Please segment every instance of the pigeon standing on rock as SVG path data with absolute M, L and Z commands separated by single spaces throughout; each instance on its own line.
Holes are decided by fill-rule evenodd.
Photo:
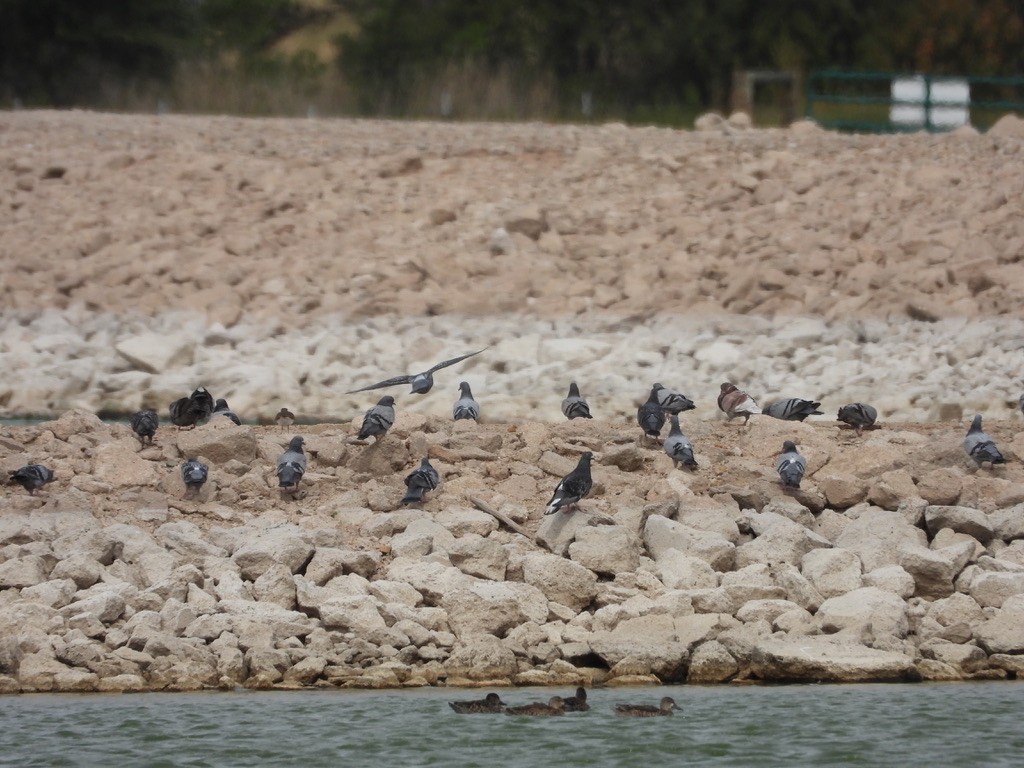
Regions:
M 581 395 L 576 382 L 571 382 L 569 388 L 567 397 L 562 401 L 561 408 L 563 414 L 570 420 L 577 418 L 581 418 L 592 419 L 588 403 Z
M 237 425 L 241 425 L 241 420 L 228 406 L 225 399 L 217 399 L 214 408 L 212 412 L 212 416 L 220 416 L 228 419 Z
M 424 457 L 421 461 L 420 466 L 409 474 L 405 479 L 407 491 L 401 501 L 401 505 L 406 505 L 421 502 L 426 493 L 435 489 L 440 481 L 439 474 L 429 461 L 429 457 Z
M 1006 464 L 1005 460 L 990 436 L 982 431 L 982 415 L 976 415 L 964 441 L 964 448 L 969 457 L 982 467 L 987 462 L 992 468 L 996 464 Z
M 658 391 L 655 385 L 651 391 L 648 400 L 639 407 L 637 413 L 637 422 L 643 432 L 643 437 L 651 437 L 656 439 L 660 437 L 660 432 L 665 422 L 665 415 L 658 398 Z
M 214 402 L 212 397 L 204 387 L 199 387 L 189 396 L 170 403 L 169 409 L 172 423 L 180 428 L 185 427 L 193 427 L 198 423 L 209 418 L 214 408 Z
M 282 407 L 275 416 L 275 423 L 282 428 L 290 427 L 295 422 L 295 415 L 287 407 Z
M 592 452 L 588 451 L 582 454 L 576 467 L 559 482 L 555 489 L 552 497 L 546 507 L 544 515 L 552 514 L 564 507 L 566 512 L 570 512 L 579 501 L 588 495 L 592 488 L 591 461 L 593 456 Z
M 383 396 L 377 404 L 368 410 L 365 414 L 357 439 L 364 440 L 372 436 L 378 441 L 383 437 L 393 424 L 395 419 L 394 402 L 393 396 Z
M 717 402 L 719 407 L 727 416 L 730 421 L 738 415 L 744 416 L 744 426 L 748 423 L 751 415 L 759 414 L 763 412 L 750 396 L 731 383 L 727 382 L 721 385 L 720 392 Z
M 863 430 L 874 425 L 877 419 L 877 410 L 870 405 L 862 403 L 850 403 L 839 408 L 837 416 L 837 420 L 854 427 L 858 436 L 862 435 Z
M 670 418 L 670 432 L 664 443 L 664 451 L 673 461 L 675 468 L 682 466 L 692 469 L 696 469 L 698 465 L 694 457 L 692 445 L 689 440 L 681 431 L 678 416 L 674 414 Z
M 479 421 L 479 406 L 472 394 L 470 386 L 467 382 L 463 381 L 459 386 L 461 397 L 453 404 L 453 416 L 454 420 L 470 420 Z
M 479 350 L 476 352 L 470 353 L 441 362 L 422 373 L 398 376 L 348 392 L 347 395 L 365 391 L 404 384 L 412 384 L 411 394 L 425 394 L 433 387 L 433 373 L 441 369 L 456 364 L 485 350 Z
M 151 410 L 142 410 L 137 412 L 131 417 L 130 423 L 131 428 L 138 438 L 143 446 L 153 444 L 154 436 L 159 424 L 159 419 L 157 413 Z
M 298 491 L 298 487 L 306 469 L 307 461 L 303 449 L 304 439 L 300 436 L 296 436 L 291 439 L 286 450 L 276 460 L 276 471 L 281 491 L 294 494 Z
M 10 473 L 10 482 L 19 484 L 32 495 L 38 490 L 48 483 L 54 481 L 54 473 L 48 467 L 38 464 L 29 464 L 18 469 Z
M 678 391 L 666 388 L 661 383 L 656 383 L 652 386 L 657 392 L 658 401 L 664 411 L 669 414 L 677 415 L 682 412 L 695 409 L 695 403 Z
M 802 421 L 811 415 L 825 415 L 818 409 L 822 403 L 798 398 L 789 398 L 772 402 L 762 410 L 764 414 L 780 420 Z
M 181 465 L 181 470 L 182 478 L 186 487 L 185 498 L 195 498 L 198 494 L 203 484 L 207 481 L 208 475 L 208 466 L 199 462 L 196 458 L 189 458 Z
M 783 443 L 782 454 L 777 458 L 776 468 L 783 486 L 789 488 L 799 489 L 806 467 L 806 459 L 798 452 L 794 441 L 786 441 Z

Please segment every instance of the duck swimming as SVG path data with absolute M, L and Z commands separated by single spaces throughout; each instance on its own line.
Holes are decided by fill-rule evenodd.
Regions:
M 563 699 L 563 707 L 565 712 L 582 712 L 590 710 L 590 706 L 587 702 L 587 694 L 584 688 L 581 686 L 576 689 L 575 695 Z
M 615 706 L 615 712 L 617 716 L 626 717 L 640 717 L 673 716 L 673 710 L 682 710 L 671 697 L 666 696 L 662 698 L 658 707 L 650 705 L 619 704 Z
M 483 699 L 466 701 L 459 701 L 449 702 L 449 706 L 456 712 L 462 714 L 498 713 L 504 710 L 505 705 L 498 694 L 493 692 L 487 694 Z
M 516 707 L 505 707 L 505 714 L 509 715 L 528 716 L 562 716 L 564 713 L 564 703 L 562 698 L 558 696 L 553 696 L 547 704 L 538 702 Z

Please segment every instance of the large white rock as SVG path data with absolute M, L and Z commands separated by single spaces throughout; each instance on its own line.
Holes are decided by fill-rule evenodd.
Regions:
M 617 525 L 585 527 L 578 529 L 574 541 L 568 546 L 568 555 L 574 561 L 596 573 L 608 575 L 635 571 L 639 565 L 640 553 L 640 539 L 625 526 Z
M 801 561 L 801 571 L 809 580 L 823 597 L 829 598 L 859 589 L 862 585 L 861 563 L 859 557 L 850 550 L 840 549 L 817 549 L 805 554 Z
M 751 671 L 761 680 L 772 682 L 867 682 L 900 681 L 914 679 L 914 660 L 900 653 L 878 650 L 837 638 L 821 637 L 798 637 L 790 639 L 766 638 L 754 647 L 750 661 Z
M 294 525 L 287 525 L 259 531 L 233 552 L 232 558 L 239 567 L 243 578 L 253 581 L 265 572 L 273 564 L 280 563 L 288 567 L 292 574 L 296 573 L 310 561 L 315 550 L 307 532 Z
M 192 365 L 195 345 L 195 338 L 189 333 L 159 333 L 147 332 L 128 337 L 115 344 L 114 350 L 137 369 L 148 373 L 157 374 L 176 368 L 182 368 Z
M 568 607 L 578 612 L 589 606 L 597 594 L 597 575 L 580 564 L 552 554 L 538 552 L 525 556 L 522 561 L 523 580 L 543 592 L 547 599 Z
M 718 533 L 700 530 L 659 515 L 651 515 L 644 525 L 643 537 L 645 545 L 652 558 L 656 561 L 666 552 L 671 549 L 706 561 L 717 571 L 724 571 L 733 569 L 736 549 L 733 543 Z
M 851 550 L 860 557 L 864 571 L 868 572 L 886 566 L 900 564 L 901 550 L 905 544 L 914 544 L 927 547 L 928 543 L 925 532 L 907 522 L 899 512 L 885 510 L 875 507 L 869 507 L 842 529 L 834 542 L 835 547 Z
M 493 582 L 471 579 L 467 586 L 445 591 L 439 605 L 447 611 L 452 631 L 461 638 L 476 634 L 490 634 L 501 637 L 514 627 L 527 621 L 545 622 L 548 614 L 548 601 L 544 593 L 532 585 L 509 582 Z
M 906 636 L 908 629 L 907 604 L 895 594 L 872 587 L 863 587 L 847 594 L 827 599 L 819 608 L 816 615 L 819 625 L 823 631 L 830 632 L 863 627 L 870 624 L 877 637 L 881 635 L 902 638 Z

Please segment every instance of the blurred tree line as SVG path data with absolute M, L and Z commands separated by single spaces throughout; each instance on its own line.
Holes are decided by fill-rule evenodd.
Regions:
M 340 74 L 356 96 L 353 108 L 363 112 L 415 113 L 426 91 L 433 97 L 454 78 L 464 93 L 480 92 L 499 76 L 512 91 L 543 84 L 555 109 L 578 103 L 585 92 L 625 117 L 658 104 L 726 107 L 733 70 L 751 68 L 806 70 L 827 67 L 943 73 L 1008 75 L 1024 73 L 1024 0 L 774 0 L 361 0 L 0 0 L 0 99 L 28 104 L 85 105 L 95 103 L 103 88 L 134 82 L 170 82 L 185 62 L 222 59 L 255 76 L 281 63 L 269 46 L 285 34 L 341 11 L 353 17 L 355 32 L 338 40 Z

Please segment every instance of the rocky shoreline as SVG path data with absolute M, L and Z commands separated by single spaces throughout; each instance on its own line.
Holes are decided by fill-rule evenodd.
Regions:
M 676 470 L 660 449 L 637 446 L 638 429 L 607 421 L 468 424 L 400 410 L 395 426 L 378 445 L 353 444 L 356 423 L 304 428 L 310 462 L 301 499 L 280 499 L 272 482 L 273 460 L 292 434 L 275 427 L 235 426 L 223 418 L 186 432 L 160 428 L 155 446 L 141 449 L 127 428 L 75 410 L 43 425 L 0 427 L 3 472 L 32 460 L 48 464 L 58 475 L 45 498 L 5 485 L 0 522 L 0 692 L 123 691 L 324 686 L 360 687 L 1015 679 L 1024 668 L 1024 443 L 1019 420 L 985 422 L 1010 463 L 994 471 L 974 468 L 962 451 L 964 423 L 887 424 L 859 438 L 829 421 L 794 423 L 756 417 L 748 427 L 683 418 L 701 467 L 694 473 Z M 552 488 L 585 449 L 594 451 L 594 491 L 576 514 L 541 515 Z M 404 476 L 425 454 L 440 471 L 443 484 L 420 508 L 398 508 Z M 809 462 L 803 491 L 785 494 L 774 477 L 773 460 L 783 439 L 794 439 Z M 184 500 L 178 467 L 186 453 L 210 462 L 210 480 L 197 500 Z M 513 532 L 478 507 L 478 501 L 511 519 L 531 536 Z

